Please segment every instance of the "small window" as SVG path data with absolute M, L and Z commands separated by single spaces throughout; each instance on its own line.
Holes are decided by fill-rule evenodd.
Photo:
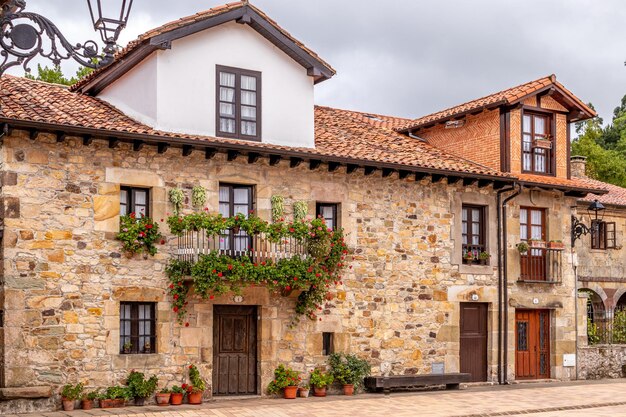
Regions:
M 4 326 L 4 310 L 0 310 L 0 328 L 3 328 Z
M 316 203 L 316 216 L 324 218 L 326 225 L 331 229 L 335 230 L 339 227 L 338 214 L 338 204 L 334 203 Z
M 523 171 L 544 174 L 554 174 L 552 171 L 552 165 L 554 154 L 554 139 L 551 133 L 551 129 L 552 119 L 549 114 L 535 114 L 526 112 L 523 114 L 522 131 L 523 135 L 522 142 L 522 163 Z
M 473 205 L 462 205 L 462 249 L 463 263 L 469 264 L 488 263 L 488 257 L 481 256 L 481 253 L 487 253 L 485 233 L 485 207 Z
M 612 249 L 616 247 L 616 226 L 615 222 L 606 222 L 599 220 L 593 220 L 591 230 L 591 245 L 592 249 Z
M 330 332 L 323 332 L 322 335 L 323 346 L 322 347 L 322 355 L 327 356 L 333 353 L 334 353 L 334 333 Z
M 122 186 L 120 190 L 120 215 L 123 216 L 132 213 L 139 215 L 149 216 L 149 189 L 145 188 L 138 188 Z
M 216 71 L 216 121 L 218 136 L 261 141 L 261 73 L 259 72 L 229 67 L 217 66 Z
M 155 303 L 123 302 L 120 305 L 120 353 L 125 354 L 147 354 L 156 352 L 156 326 Z
M 242 214 L 247 217 L 253 209 L 253 187 L 246 185 L 220 184 L 219 189 L 219 213 L 224 217 L 232 217 L 238 214 Z M 245 231 L 241 230 L 235 231 L 231 229 L 229 230 L 224 230 L 220 240 L 220 250 L 230 256 L 236 257 L 244 255 L 250 248 L 252 244 L 252 239 Z

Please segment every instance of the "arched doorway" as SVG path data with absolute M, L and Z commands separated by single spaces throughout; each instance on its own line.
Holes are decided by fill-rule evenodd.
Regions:
M 579 289 L 579 292 L 587 294 L 587 327 L 588 344 L 590 345 L 602 343 L 607 343 L 609 323 L 604 304 L 601 296 L 593 290 L 588 288 Z

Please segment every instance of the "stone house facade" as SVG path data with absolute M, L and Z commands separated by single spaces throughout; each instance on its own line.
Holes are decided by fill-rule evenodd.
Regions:
M 596 114 L 551 76 L 414 120 L 313 106 L 314 85 L 334 76 L 333 68 L 256 8 L 246 2 L 229 4 L 148 32 L 122 51 L 115 64 L 92 74 L 70 89 L 6 75 L 0 82 L 1 163 L 3 308 L 0 411 L 56 408 L 59 387 L 70 381 L 96 388 L 119 384 L 132 368 L 159 375 L 161 386 L 184 383 L 186 366 L 196 363 L 210 384 L 205 396 L 264 394 L 275 367 L 282 362 L 302 372 L 324 364 L 329 350 L 355 353 L 371 362 L 374 374 L 421 374 L 435 372 L 470 372 L 474 381 L 504 382 L 517 379 L 574 379 L 575 372 L 567 357 L 576 354 L 575 279 L 573 258 L 569 256 L 572 206 L 589 193 L 606 194 L 602 183 L 570 175 L 568 124 Z M 141 209 L 158 222 L 174 210 L 168 191 L 179 187 L 186 193 L 182 213 L 192 213 L 191 190 L 196 185 L 206 189 L 206 210 L 213 213 L 239 205 L 270 221 L 273 195 L 284 197 L 287 218 L 292 218 L 294 202 L 305 201 L 310 216 L 322 215 L 345 231 L 350 266 L 324 303 L 319 321 L 304 320 L 292 327 L 296 294 L 284 296 L 260 287 L 247 287 L 239 297 L 229 293 L 207 301 L 191 296 L 186 326 L 176 322 L 164 269 L 177 252 L 177 238 L 160 222 L 165 241 L 154 257 L 125 257 L 117 240 L 121 214 Z M 227 317 L 233 318 L 225 331 L 245 333 L 249 368 L 225 377 L 216 366 L 228 349 L 218 333 Z M 207 69 L 196 90 L 179 87 L 181 66 Z M 194 47 L 213 47 L 219 41 L 256 51 L 247 59 L 226 50 L 193 55 Z M 152 346 L 125 352 L 125 338 L 147 337 Z M 563 241 L 567 249 L 544 247 L 547 241 Z M 151 323 L 139 337 L 132 323 Z M 538 246 L 522 251 L 517 244 L 536 241 Z M 293 91 L 294 98 L 272 95 L 277 91 Z M 287 106 L 290 122 L 280 128 Z M 230 387 L 228 377 L 243 383 Z

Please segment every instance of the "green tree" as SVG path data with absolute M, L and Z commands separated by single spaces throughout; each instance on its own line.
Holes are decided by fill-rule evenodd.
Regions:
M 63 85 L 72 85 L 85 76 L 91 73 L 93 70 L 89 68 L 81 66 L 76 72 L 75 76 L 68 78 L 64 75 L 59 65 L 55 65 L 51 68 L 47 66 L 43 67 L 39 64 L 37 66 L 37 76 L 33 76 L 32 74 L 26 73 L 24 77 L 34 80 Z

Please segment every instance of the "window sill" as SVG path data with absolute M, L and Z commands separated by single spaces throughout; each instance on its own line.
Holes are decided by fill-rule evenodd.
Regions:
M 493 275 L 495 266 L 489 265 L 471 264 L 465 264 L 461 263 L 463 264 L 459 264 L 459 273 L 463 274 L 484 275 Z
M 561 282 L 559 281 L 555 281 L 535 280 L 525 280 L 519 279 L 515 282 L 525 284 L 549 284 L 553 285 L 557 284 L 561 284 Z
M 156 353 L 151 354 L 117 354 L 113 355 L 113 365 L 114 369 L 134 369 L 153 368 L 165 366 L 165 360 L 164 355 Z

